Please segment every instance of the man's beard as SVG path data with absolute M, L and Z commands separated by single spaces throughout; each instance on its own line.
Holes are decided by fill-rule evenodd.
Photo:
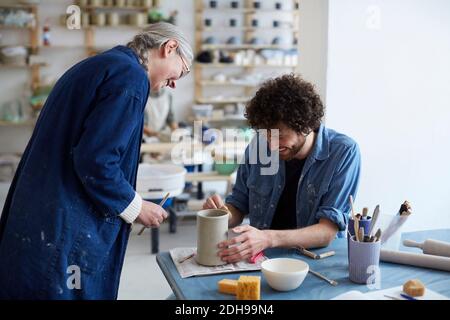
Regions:
M 305 139 L 302 144 L 291 146 L 293 147 L 289 148 L 288 149 L 289 152 L 285 155 L 281 155 L 280 153 L 280 158 L 285 161 L 289 161 L 293 159 L 302 149 L 306 143 L 306 139 Z

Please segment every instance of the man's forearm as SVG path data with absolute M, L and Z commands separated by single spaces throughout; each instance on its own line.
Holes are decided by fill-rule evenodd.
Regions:
M 229 227 L 232 228 L 241 224 L 243 220 L 244 215 L 236 208 L 233 206 L 229 204 L 226 204 L 227 207 L 231 214 L 231 218 L 229 220 Z
M 320 223 L 300 229 L 290 230 L 265 230 L 270 240 L 271 247 L 284 247 L 288 248 L 293 247 L 315 248 L 328 246 L 335 237 L 336 236 L 337 228 L 333 223 L 325 219 L 321 219 Z

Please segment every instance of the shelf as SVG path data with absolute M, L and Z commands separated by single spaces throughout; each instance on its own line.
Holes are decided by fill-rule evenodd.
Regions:
M 32 26 L 28 26 L 22 27 L 24 26 L 5 25 L 0 25 L 0 30 L 26 30 L 28 31 L 33 29 L 33 27 Z
M 0 68 L 27 68 L 44 67 L 49 65 L 45 63 L 40 63 L 38 64 L 34 64 L 30 65 L 26 64 L 0 64 Z
M 155 7 L 135 6 L 117 7 L 119 6 L 85 6 L 80 8 L 82 9 L 80 10 L 112 10 L 131 11 L 148 11 L 155 8 Z
M 198 121 L 217 122 L 228 122 L 232 121 L 247 122 L 247 120 L 245 117 L 237 116 L 225 116 L 222 118 L 196 118 L 194 119 Z
M 236 27 L 228 27 L 226 26 L 222 27 L 218 26 L 216 27 L 203 27 L 197 28 L 200 30 L 204 32 L 208 32 L 227 31 L 234 31 L 232 30 L 239 31 L 287 31 L 291 32 L 298 33 L 298 30 L 291 27 L 252 27 L 248 26 Z
M 232 174 L 228 175 L 224 175 L 220 174 L 216 171 L 213 171 L 209 172 L 201 172 L 187 173 L 185 176 L 185 181 L 188 182 L 197 182 L 216 181 L 228 181 L 232 182 L 233 181 Z
M 242 44 L 238 45 L 224 44 L 202 44 L 201 47 L 202 50 L 226 49 L 231 50 L 243 50 L 250 49 L 259 50 L 266 49 L 287 50 L 298 49 L 297 46 L 291 45 L 285 45 L 287 46 L 279 45 L 264 45 Z
M 291 72 L 296 72 L 299 67 L 297 58 L 300 48 L 297 43 L 300 32 L 298 0 L 292 0 L 292 5 L 284 5 L 280 10 L 263 2 L 262 8 L 254 8 L 252 1 L 241 1 L 238 8 L 231 8 L 230 4 L 219 2 L 223 6 L 216 8 L 211 8 L 202 0 L 195 0 L 196 29 L 195 36 L 196 52 L 208 50 L 222 50 L 232 54 L 241 55 L 239 50 L 252 50 L 256 55 L 255 59 L 243 52 L 242 58 L 237 56 L 232 63 L 223 63 L 216 59 L 211 63 L 194 62 L 195 90 L 195 102 L 201 104 L 213 104 L 215 109 L 231 104 L 247 103 L 252 97 L 255 91 L 272 73 Z M 248 124 L 247 119 L 240 117 L 224 117 L 203 119 L 209 122 L 213 127 L 240 126 Z M 234 26 L 223 23 L 205 25 L 205 18 L 217 19 L 214 17 L 233 17 L 242 22 Z M 238 74 L 228 77 L 225 81 L 215 81 L 209 73 L 226 69 Z M 220 34 L 227 37 L 233 35 L 240 37 L 240 41 L 227 43 L 223 40 L 206 43 L 205 39 L 210 36 L 219 36 Z M 252 19 L 259 19 L 278 20 L 279 24 L 274 26 L 270 23 L 260 23 L 260 26 L 252 25 Z M 286 35 L 288 39 L 273 42 L 272 40 L 275 35 L 281 36 Z M 259 41 L 249 41 L 256 36 L 256 32 L 265 36 Z M 258 73 L 260 77 L 253 78 L 242 77 L 248 73 Z M 274 50 L 268 53 L 274 54 L 272 59 L 261 50 Z M 211 90 L 218 91 L 216 98 Z M 217 112 L 214 116 L 218 117 L 221 113 Z
M 257 87 L 261 84 L 242 83 L 239 83 L 227 81 L 223 82 L 217 81 L 208 81 L 204 80 L 206 81 L 201 81 L 197 84 L 204 86 L 230 86 L 249 87 Z
M 36 8 L 37 4 L 0 4 L 0 9 L 16 9 L 31 10 L 35 8 Z
M 229 14 L 233 13 L 240 14 L 244 13 L 245 14 L 272 13 L 293 14 L 295 14 L 294 15 L 299 13 L 298 9 L 287 10 L 267 9 L 262 9 L 242 8 L 238 9 L 226 8 L 211 8 L 205 7 L 204 9 L 200 10 L 196 10 L 196 14 L 201 14 L 207 11 L 207 12 L 211 12 L 216 11 L 216 13 L 222 14 L 224 13 Z
M 221 99 L 217 99 L 206 97 L 199 97 L 201 98 L 196 98 L 196 102 L 202 104 L 219 104 L 238 103 L 244 103 L 250 100 L 252 98 L 250 97 L 230 97 Z
M 46 46 L 42 45 L 37 48 L 39 50 L 52 50 L 52 49 L 57 50 L 61 50 L 78 49 L 86 49 L 86 47 L 82 45 L 77 46 L 75 45 L 54 45 Z
M 118 25 L 114 26 L 108 25 L 100 26 L 94 25 L 90 25 L 87 27 L 83 27 L 79 30 L 98 29 L 123 29 L 125 28 L 130 29 L 134 29 L 138 28 L 141 29 L 145 28 L 149 26 L 149 24 L 139 25 L 131 25 L 121 24 L 123 25 Z
M 34 126 L 35 124 L 35 120 L 31 120 L 22 122 L 12 122 L 1 120 L 0 121 L 0 127 L 11 126 L 15 127 L 26 126 Z
M 264 64 L 258 65 L 260 64 L 254 65 L 255 64 L 247 65 L 238 65 L 233 63 L 227 64 L 229 63 L 201 63 L 197 62 L 193 65 L 197 68 L 231 68 L 229 67 L 236 68 L 297 68 L 297 65 L 276 65 Z

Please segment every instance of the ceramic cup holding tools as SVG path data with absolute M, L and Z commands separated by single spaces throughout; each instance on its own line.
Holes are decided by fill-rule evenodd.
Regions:
M 220 242 L 228 240 L 228 211 L 219 209 L 209 209 L 205 210 L 202 210 L 197 213 L 197 250 L 196 259 L 197 263 L 207 266 L 214 266 L 227 264 L 217 255 L 219 250 L 218 245 Z
M 352 236 L 349 240 L 348 256 L 349 264 L 349 277 L 351 281 L 360 284 L 372 284 L 376 282 L 376 277 L 379 276 L 379 266 L 381 243 L 379 240 L 375 242 L 364 242 L 356 241 L 355 236 Z

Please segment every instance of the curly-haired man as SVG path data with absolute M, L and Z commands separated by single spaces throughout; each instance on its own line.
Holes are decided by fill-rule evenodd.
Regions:
M 204 209 L 227 207 L 231 213 L 228 225 L 239 235 L 230 240 L 219 244 L 220 249 L 219 253 L 223 260 L 229 262 L 236 262 L 253 256 L 264 249 L 275 247 L 297 247 L 314 248 L 328 246 L 336 236 L 342 236 L 348 222 L 349 202 L 349 195 L 355 196 L 358 186 L 360 171 L 360 154 L 358 146 L 354 140 L 323 125 L 324 107 L 320 98 L 313 86 L 298 76 L 291 74 L 266 81 L 246 106 L 246 116 L 253 129 L 269 129 L 265 140 L 268 150 L 278 152 L 279 170 L 273 175 L 261 175 L 261 163 L 252 164 L 249 160 L 249 147 L 246 151 L 245 163 L 241 164 L 238 170 L 236 183 L 231 194 L 224 201 L 217 195 L 208 198 L 204 204 Z M 251 225 L 240 225 L 246 215 L 249 219 Z M 272 139 L 271 132 L 275 132 L 277 139 Z

